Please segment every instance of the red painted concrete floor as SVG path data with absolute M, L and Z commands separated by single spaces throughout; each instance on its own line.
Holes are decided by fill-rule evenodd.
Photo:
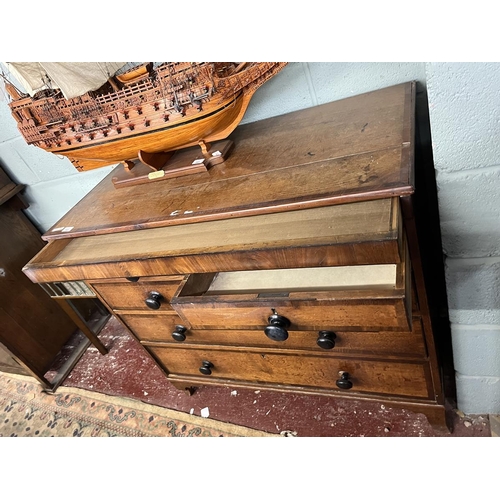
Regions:
M 211 386 L 200 387 L 190 396 L 174 388 L 138 342 L 123 328 L 116 318 L 112 318 L 98 336 L 110 352 L 103 356 L 92 345 L 86 352 L 63 383 L 63 386 L 79 388 L 115 396 L 122 396 L 136 399 L 155 405 L 201 416 L 201 410 L 207 408 L 210 418 L 277 434 L 288 432 L 300 437 L 419 437 L 490 437 L 489 416 L 465 416 L 450 407 L 448 411 L 452 424 L 452 434 L 441 433 L 432 429 L 424 415 L 373 403 L 340 401 L 324 396 L 316 396 Z

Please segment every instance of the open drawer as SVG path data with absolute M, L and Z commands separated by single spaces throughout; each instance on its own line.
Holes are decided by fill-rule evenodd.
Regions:
M 319 330 L 374 331 L 382 329 L 386 331 L 411 331 L 411 284 L 408 257 L 405 252 L 406 257 L 401 263 L 366 266 L 347 266 L 249 271 L 191 275 L 171 301 L 172 308 L 194 329 L 264 329 L 273 340 L 286 340 L 287 334 L 278 330 Z M 278 329 L 273 333 L 286 338 L 274 338 L 270 331 L 274 325 Z
M 212 272 L 326 266 L 370 265 L 400 263 L 403 258 L 403 224 L 398 198 L 393 198 L 303 209 L 291 211 L 138 230 L 54 240 L 24 267 L 23 271 L 35 282 L 138 278 Z

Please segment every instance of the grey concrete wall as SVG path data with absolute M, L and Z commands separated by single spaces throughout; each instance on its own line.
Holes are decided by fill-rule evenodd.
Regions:
M 500 375 L 498 355 L 500 351 L 500 248 L 499 241 L 500 231 L 498 198 L 500 177 L 500 144 L 498 140 L 500 123 L 500 65 L 487 63 L 291 63 L 256 93 L 242 122 L 246 123 L 416 79 L 427 88 L 428 93 L 443 237 L 455 361 L 457 373 L 458 405 L 466 413 L 500 413 Z M 69 161 L 27 145 L 18 133 L 3 96 L 0 91 L 0 163 L 14 179 L 27 185 L 26 195 L 31 205 L 27 213 L 41 231 L 47 230 L 103 178 L 112 167 L 78 174 Z

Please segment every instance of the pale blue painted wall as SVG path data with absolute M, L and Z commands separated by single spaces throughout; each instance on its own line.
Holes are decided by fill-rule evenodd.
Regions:
M 443 250 L 446 256 L 446 273 L 455 367 L 457 374 L 457 392 L 458 406 L 466 413 L 500 413 L 500 63 L 426 63 L 426 75 L 443 244 Z
M 353 63 L 290 63 L 284 70 L 258 90 L 252 100 L 242 123 L 249 122 L 335 100 L 372 90 L 411 80 L 425 81 L 425 65 L 421 63 L 369 63 L 365 64 Z M 111 171 L 113 166 L 83 173 L 78 173 L 67 159 L 57 157 L 38 148 L 26 144 L 18 132 L 14 121 L 10 114 L 4 93 L 0 92 L 0 126 L 0 161 L 16 181 L 28 185 L 25 193 L 30 206 L 27 212 L 35 224 L 44 232 L 56 222 L 106 175 Z
M 495 63 L 307 63 L 299 62 L 290 64 L 256 93 L 242 122 L 245 123 L 347 97 L 412 80 L 420 82 L 428 91 L 443 239 L 455 361 L 459 407 L 466 413 L 500 413 L 500 204 L 499 200 L 500 186 L 500 65 Z M 0 102 L 0 162 L 16 181 L 27 184 L 26 196 L 31 205 L 27 212 L 41 231 L 47 230 L 103 178 L 110 171 L 111 167 L 79 174 L 68 161 L 27 145 L 18 133 L 4 97 Z

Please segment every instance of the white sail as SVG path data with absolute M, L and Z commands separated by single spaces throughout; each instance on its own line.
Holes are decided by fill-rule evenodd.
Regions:
M 89 91 L 98 89 L 112 76 L 127 63 L 123 62 L 11 62 L 6 64 L 14 76 L 24 88 L 24 90 L 32 96 L 40 90 L 48 88 L 59 88 L 66 99 L 82 95 Z

